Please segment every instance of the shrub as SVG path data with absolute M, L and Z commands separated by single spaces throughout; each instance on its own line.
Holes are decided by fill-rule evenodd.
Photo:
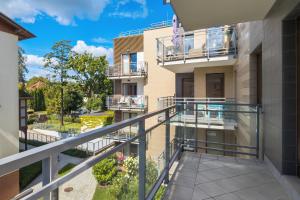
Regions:
M 107 185 L 111 184 L 113 179 L 117 174 L 117 162 L 115 158 L 113 157 L 108 157 L 110 158 L 106 158 L 101 161 L 94 166 L 93 167 L 93 173 L 96 179 L 100 185 Z
M 27 112 L 27 114 L 33 114 L 34 112 L 34 110 L 32 109 L 28 109 Z
M 126 172 L 129 177 L 133 177 L 137 175 L 138 171 L 138 160 L 137 158 L 129 157 L 124 161 L 124 166 L 126 170 Z
M 38 115 L 34 113 L 30 114 L 28 114 L 28 124 L 32 124 L 38 121 Z
M 64 116 L 64 120 L 65 122 L 80 123 L 81 121 L 79 117 L 71 116 Z

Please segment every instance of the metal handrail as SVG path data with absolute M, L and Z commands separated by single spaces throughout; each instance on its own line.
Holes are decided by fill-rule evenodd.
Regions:
M 130 119 L 115 123 L 112 125 L 90 131 L 80 134 L 76 137 L 72 137 L 48 144 L 16 154 L 0 159 L 0 177 L 5 175 L 10 172 L 14 171 L 18 169 L 49 157 L 50 154 L 60 153 L 64 151 L 75 147 L 83 143 L 85 143 L 94 139 L 102 137 L 109 133 L 114 132 L 121 129 L 139 122 L 164 112 L 173 108 L 176 106 L 172 106 L 156 111 L 138 116 Z
M 127 76 L 125 77 L 132 76 L 143 76 L 143 77 L 147 76 L 148 70 L 148 63 L 144 61 L 140 62 L 133 62 L 129 63 L 129 67 L 133 65 L 136 65 L 137 70 L 136 71 L 132 71 L 129 69 L 128 73 L 125 73 L 122 68 L 122 64 L 115 64 L 109 67 L 106 71 L 106 75 L 109 77 L 118 77 Z
M 187 32 L 183 32 L 177 35 L 175 40 L 173 35 L 166 36 L 157 38 L 157 60 L 163 64 L 169 61 L 175 61 L 200 58 L 205 58 L 209 61 L 213 57 L 233 55 L 235 59 L 237 53 L 237 38 L 236 27 L 233 25 L 227 26 L 216 27 Z M 218 36 L 223 38 L 223 44 L 218 46 L 212 46 L 218 43 L 211 43 L 209 36 L 210 34 L 214 34 L 216 33 L 220 33 L 223 34 Z M 194 46 L 193 44 L 191 47 L 190 43 L 185 43 L 185 38 L 192 35 L 193 35 Z M 216 39 L 212 41 L 217 41 Z M 176 41 L 174 44 L 174 40 Z
M 0 177 L 4 176 L 21 168 L 41 160 L 43 161 L 43 187 L 31 194 L 25 197 L 24 199 L 37 199 L 44 196 L 46 199 L 50 199 L 50 192 L 56 191 L 59 186 L 96 164 L 101 160 L 125 147 L 127 145 L 138 139 L 139 141 L 139 186 L 139 199 L 144 199 L 145 195 L 145 174 L 146 144 L 145 140 L 148 130 L 145 130 L 145 120 L 159 114 L 164 113 L 169 116 L 168 112 L 176 107 L 171 105 L 170 107 L 139 116 L 101 128 L 77 135 L 79 136 L 64 139 L 59 141 L 48 144 L 23 152 L 0 159 Z M 139 125 L 138 135 L 124 142 L 102 154 L 97 155 L 83 162 L 74 168 L 71 172 L 64 176 L 53 181 L 52 180 L 51 176 L 53 176 L 53 164 L 56 169 L 55 158 L 59 153 L 94 139 L 102 137 L 136 123 L 140 124 Z M 170 136 L 170 128 L 166 129 L 166 134 Z M 168 117 L 165 121 L 166 123 L 169 119 Z
M 44 196 L 47 200 L 51 192 L 56 191 L 60 186 L 91 167 L 103 159 L 121 150 L 127 145 L 132 143 L 137 140 L 139 141 L 138 145 L 139 157 L 139 200 L 145 199 L 150 199 L 154 196 L 162 182 L 168 183 L 169 179 L 169 170 L 175 160 L 179 156 L 181 151 L 185 144 L 175 139 L 177 150 L 172 152 L 172 148 L 170 138 L 170 127 L 172 123 L 171 118 L 183 111 L 180 107 L 179 111 L 177 105 L 173 105 L 147 114 L 145 114 L 108 126 L 80 134 L 75 137 L 65 139 L 33 149 L 13 155 L 0 159 L 0 177 L 15 171 L 23 167 L 41 160 L 43 161 L 43 186 L 33 193 L 25 197 L 24 199 L 37 199 Z M 137 135 L 108 150 L 102 154 L 96 155 L 86 160 L 77 166 L 67 174 L 57 179 L 52 180 L 52 168 L 55 163 L 55 158 L 59 153 L 89 141 L 100 137 L 104 137 L 109 134 L 117 131 L 138 123 L 138 131 Z M 145 121 L 150 118 L 161 114 L 165 114 L 165 119 L 158 124 L 165 124 L 165 168 L 146 197 L 145 189 L 146 173 L 145 171 L 146 165 L 146 135 L 151 133 L 153 129 L 157 128 L 157 124 L 156 124 L 149 128 L 145 129 Z M 257 106 L 256 115 L 257 113 L 257 125 L 256 129 L 257 139 L 256 147 L 248 146 L 247 148 L 252 149 L 256 149 L 256 153 L 250 153 L 224 149 L 210 148 L 213 150 L 236 154 L 249 155 L 256 155 L 258 158 L 259 146 L 259 106 Z M 197 112 L 196 111 L 195 124 L 197 124 Z M 197 139 L 191 141 L 198 142 Z M 176 114 L 169 115 L 174 112 Z M 195 148 L 203 148 L 195 146 Z M 184 105 L 179 105 L 184 108 Z

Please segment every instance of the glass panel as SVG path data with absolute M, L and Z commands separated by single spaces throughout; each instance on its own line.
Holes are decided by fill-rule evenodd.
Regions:
M 210 56 L 212 56 L 217 55 L 219 50 L 223 48 L 224 40 L 224 36 L 223 31 L 221 27 L 215 27 L 207 29 L 207 45 L 209 52 Z
M 130 56 L 130 71 L 133 72 L 137 72 L 137 53 L 131 53 Z
M 185 38 L 185 42 L 184 53 L 187 54 L 189 53 L 189 50 L 194 48 L 194 34 L 190 34 L 192 35 L 186 35 Z

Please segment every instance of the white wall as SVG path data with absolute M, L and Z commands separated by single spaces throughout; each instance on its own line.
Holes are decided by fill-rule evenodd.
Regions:
M 17 59 L 17 44 L 18 40 L 17 36 L 8 33 L 0 32 L 0 158 L 19 152 L 19 148 L 18 131 L 19 127 L 18 118 L 18 89 L 17 85 L 18 81 Z
M 141 64 L 144 63 L 144 52 L 137 52 L 137 62 L 138 64 L 137 67 L 138 72 L 141 67 Z

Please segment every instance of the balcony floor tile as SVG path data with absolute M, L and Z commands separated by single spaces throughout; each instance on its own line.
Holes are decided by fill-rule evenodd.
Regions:
M 166 199 L 185 200 L 256 200 L 290 200 L 281 186 L 272 175 L 266 166 L 262 163 L 256 160 L 247 160 L 236 158 L 230 158 L 219 156 L 204 154 L 199 154 L 188 152 L 184 152 L 177 169 L 171 181 L 168 189 L 166 193 Z

